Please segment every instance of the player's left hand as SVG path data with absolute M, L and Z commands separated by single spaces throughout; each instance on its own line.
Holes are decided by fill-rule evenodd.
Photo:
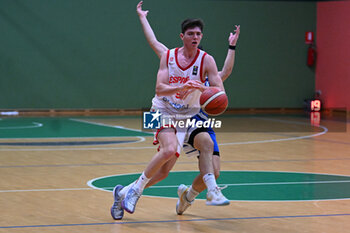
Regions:
M 137 5 L 137 6 L 136 10 L 139 16 L 142 17 L 146 17 L 149 11 L 148 10 L 144 11 L 146 10 L 142 10 L 142 7 L 143 1 L 140 1 Z
M 240 31 L 240 25 L 235 25 L 236 29 L 235 29 L 233 34 L 231 31 L 228 41 L 229 41 L 229 45 L 236 46 L 237 41 L 239 37 Z

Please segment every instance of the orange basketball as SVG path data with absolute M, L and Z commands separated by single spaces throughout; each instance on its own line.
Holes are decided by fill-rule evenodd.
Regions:
M 228 99 L 226 93 L 218 88 L 214 87 L 210 87 L 203 91 L 200 97 L 200 104 L 203 111 L 209 115 L 214 116 L 220 115 L 220 114 L 224 113 L 228 105 Z

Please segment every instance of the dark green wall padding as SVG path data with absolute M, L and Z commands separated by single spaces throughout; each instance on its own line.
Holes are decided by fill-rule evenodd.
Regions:
M 159 61 L 145 40 L 136 12 L 136 5 L 139 1 L 93 0 L 0 0 L 0 26 L 1 30 L 0 43 L 0 109 L 76 109 L 107 108 L 134 109 L 149 107 L 154 93 L 156 77 Z M 229 108 L 269 108 L 282 107 L 291 108 L 302 107 L 303 100 L 312 96 L 314 91 L 314 72 L 306 66 L 306 56 L 307 46 L 304 42 L 305 31 L 315 31 L 316 23 L 316 2 L 272 1 L 176 0 L 153 0 L 144 2 L 144 9 L 150 9 L 148 18 L 159 40 L 169 47 L 182 46 L 179 36 L 181 20 L 190 17 L 200 17 L 206 22 L 202 44 L 205 50 L 215 57 L 219 69 L 221 69 L 226 55 L 228 34 L 234 29 L 235 24 L 241 24 L 241 35 L 237 47 L 235 68 L 229 79 L 224 84 L 229 97 Z

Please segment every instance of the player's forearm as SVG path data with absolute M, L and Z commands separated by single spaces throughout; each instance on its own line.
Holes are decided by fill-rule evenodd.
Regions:
M 224 87 L 223 82 L 221 79 L 219 73 L 217 76 L 213 75 L 211 75 L 210 77 L 208 73 L 209 84 L 210 82 L 210 87 L 216 87 L 223 91 L 225 91 Z M 205 87 L 202 91 L 203 91 L 209 87 Z
M 154 44 L 157 40 L 155 35 L 146 17 L 144 16 L 139 16 L 140 22 L 142 26 L 143 31 L 146 38 L 146 39 L 150 45 Z
M 158 41 L 146 17 L 147 16 L 139 16 L 140 22 L 142 26 L 143 31 L 147 41 L 151 47 L 157 55 L 160 58 L 163 52 L 167 50 L 167 49 L 168 48 Z
M 209 55 L 205 57 L 204 61 L 204 65 L 210 86 L 214 87 L 218 87 L 220 89 L 224 91 L 223 81 L 219 75 L 215 61 L 213 57 Z
M 166 54 L 163 54 L 162 58 L 161 56 L 160 67 L 157 74 L 156 90 L 156 94 L 159 96 L 169 96 L 174 94 L 179 91 L 182 86 L 173 86 L 169 84 L 169 76 L 167 64 L 166 59 Z
M 235 56 L 235 50 L 229 49 L 225 60 L 223 68 L 221 72 L 219 72 L 220 78 L 221 76 L 222 81 L 225 81 L 231 74 L 234 66 Z
M 222 82 L 218 82 L 214 83 L 212 84 L 214 85 L 210 84 L 210 87 L 216 87 L 223 91 L 225 91 L 225 90 L 224 86 Z
M 176 86 L 176 87 L 168 85 L 169 84 L 160 83 L 162 84 L 157 84 L 156 89 L 156 94 L 159 96 L 169 96 L 174 94 L 182 90 L 184 88 L 182 87 Z
M 231 32 L 228 40 L 229 42 L 229 47 L 227 55 L 225 61 L 223 69 L 220 73 L 220 78 L 221 76 L 222 81 L 226 80 L 232 72 L 235 60 L 235 48 L 239 37 L 240 31 L 240 25 L 235 25 L 236 29 L 235 28 L 234 33 Z

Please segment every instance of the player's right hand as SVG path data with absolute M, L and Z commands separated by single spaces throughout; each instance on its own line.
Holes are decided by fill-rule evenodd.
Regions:
M 204 86 L 203 85 L 200 81 L 194 80 L 190 80 L 188 81 L 183 85 L 183 89 L 185 90 L 192 89 L 197 89 L 201 90 Z

